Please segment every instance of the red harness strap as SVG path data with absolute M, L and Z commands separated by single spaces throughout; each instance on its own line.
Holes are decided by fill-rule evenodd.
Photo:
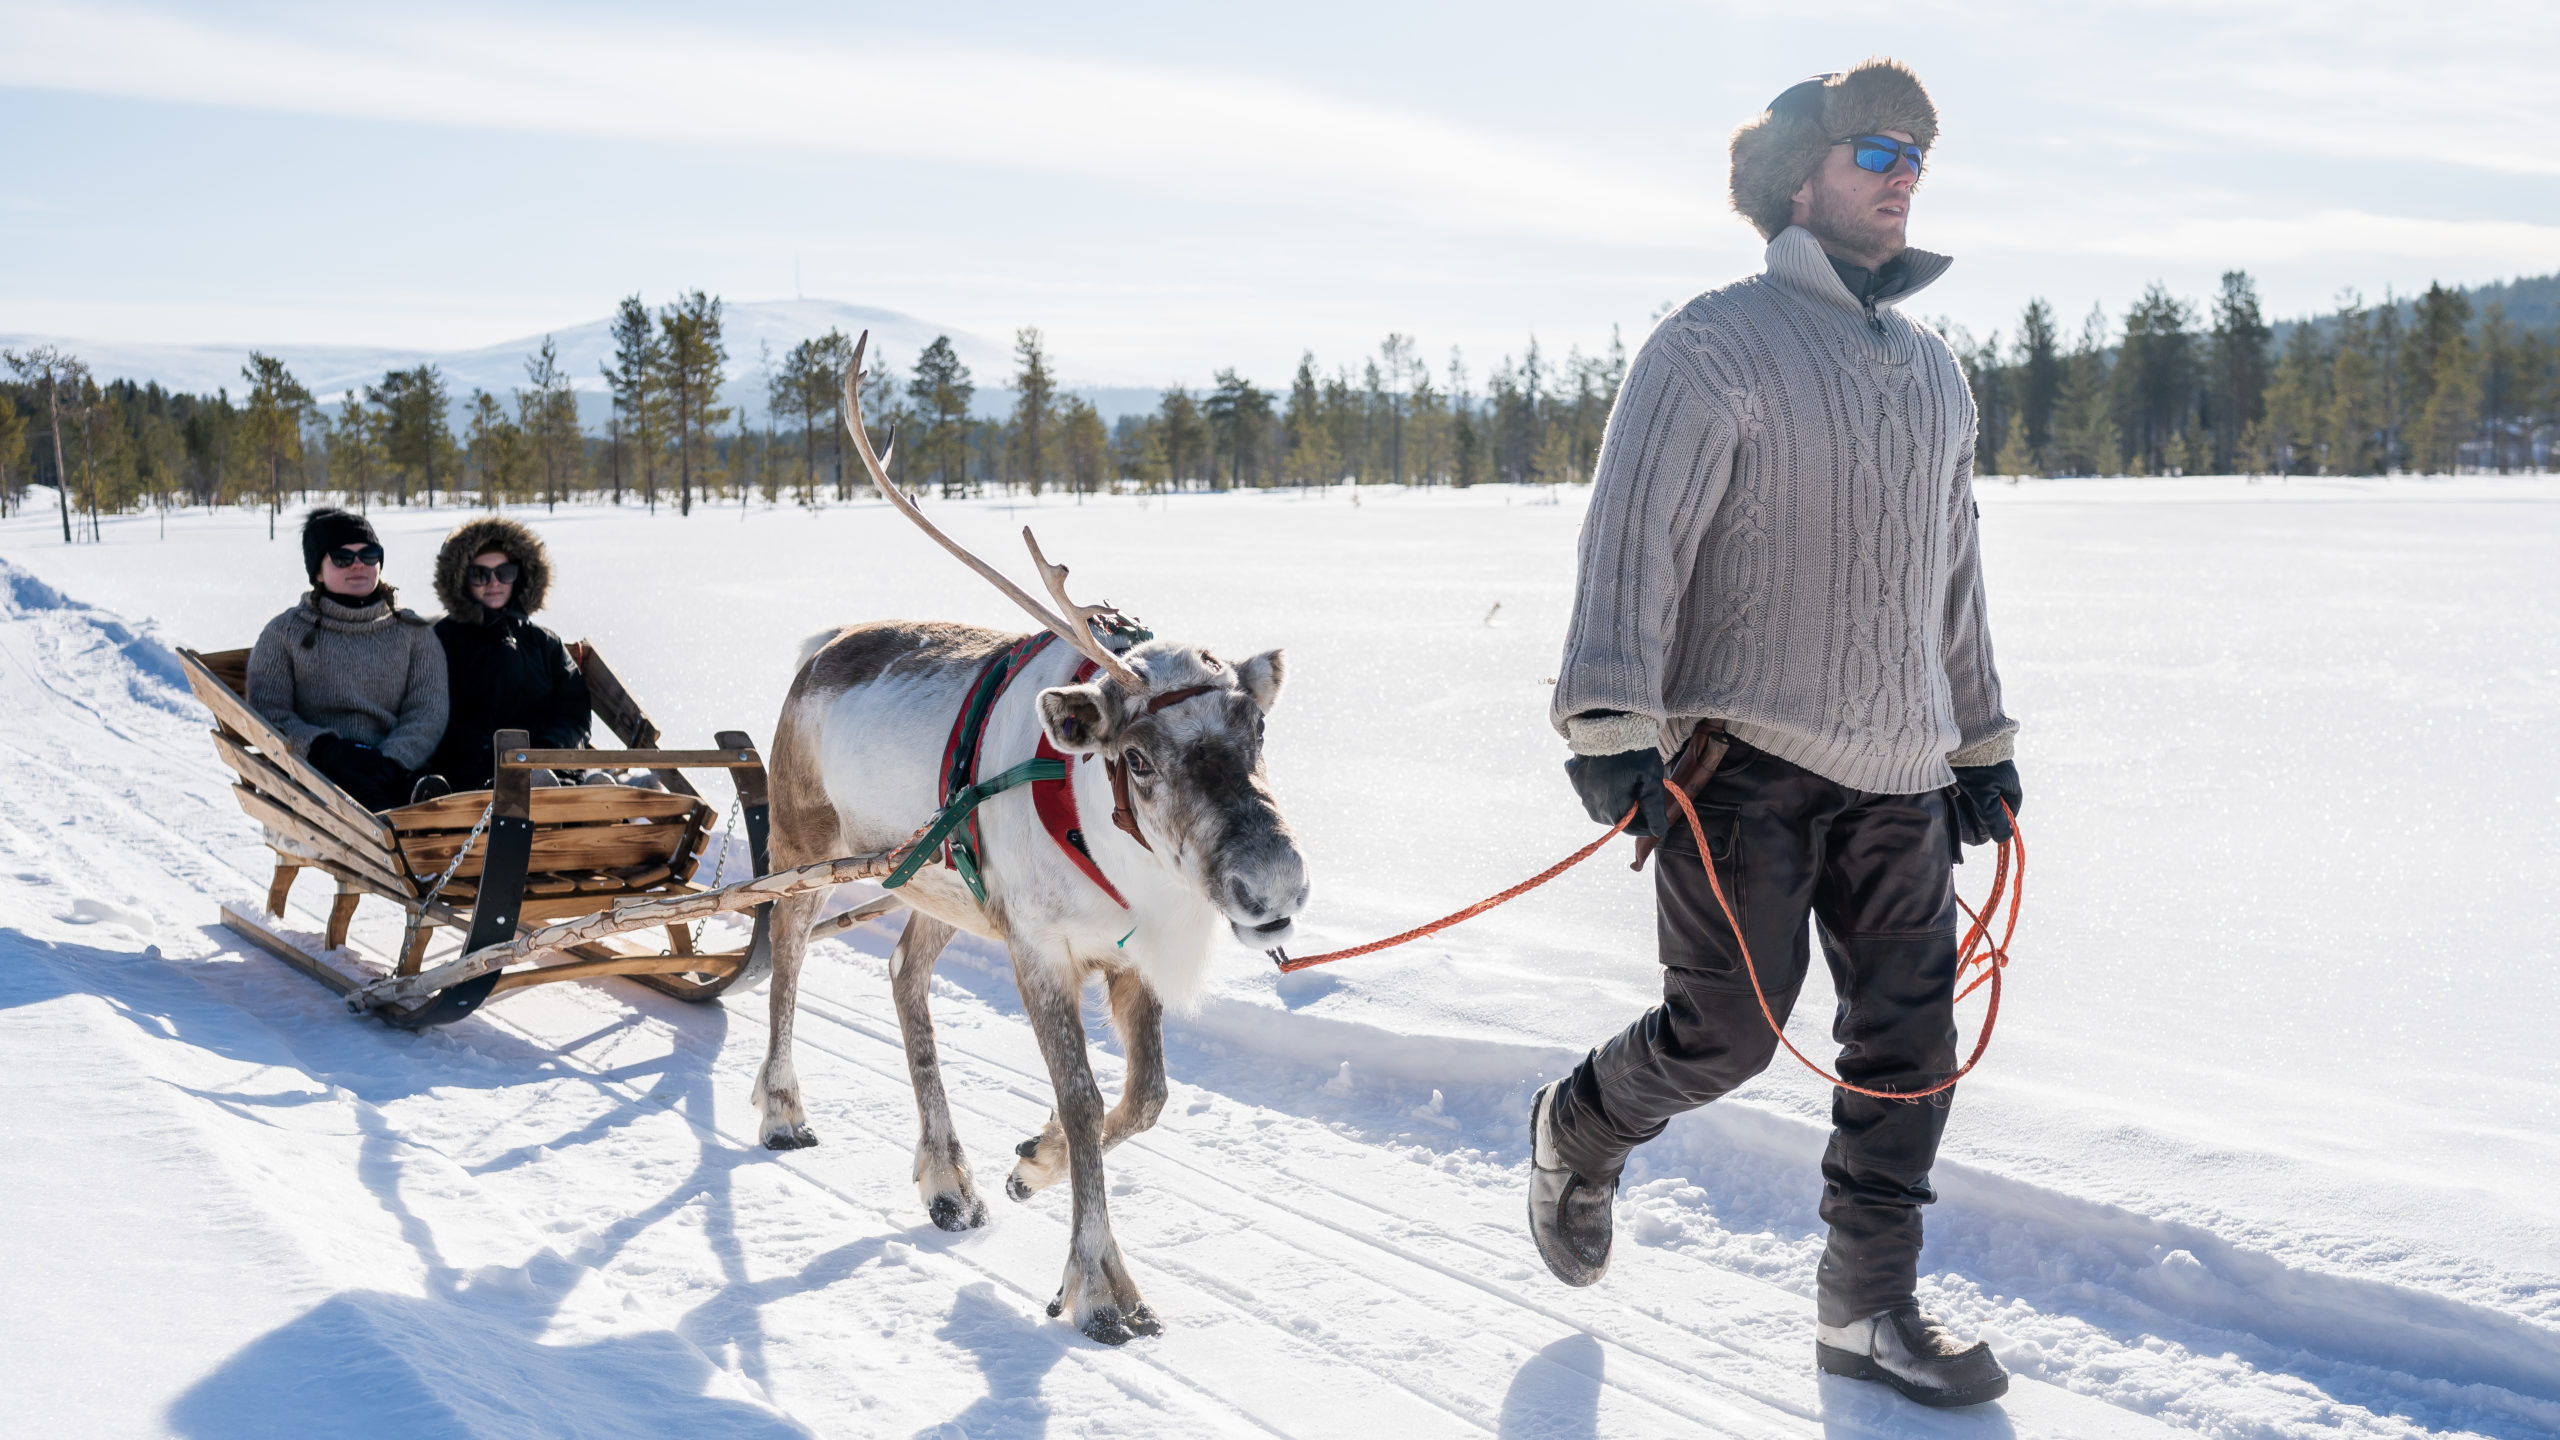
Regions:
M 1056 749 L 1042 728 L 1034 758 L 1059 760 L 1068 772 L 1063 779 L 1029 781 L 1035 811 L 1044 829 L 1069 861 L 1121 909 L 1130 909 L 1127 901 L 1105 875 L 1088 850 L 1072 785 L 1075 766 L 1094 761 L 1094 754 L 1071 757 Z M 991 711 L 996 698 L 1052 637 L 1042 633 L 1001 658 L 1005 669 L 980 714 Z M 1149 714 L 1216 688 L 1199 684 L 1152 698 L 1146 709 Z M 944 773 L 948 776 L 972 708 L 964 703 L 962 716 L 946 746 Z M 1112 818 L 1142 845 L 1152 848 L 1138 829 L 1123 797 Z M 1074 672 L 1069 683 L 1083 684 L 1099 672 L 1099 666 L 1087 659 Z M 983 747 L 983 726 L 973 736 L 972 768 L 974 773 Z M 1115 793 L 1123 786 L 1113 761 L 1104 761 L 1114 769 Z
M 1105 876 L 1086 848 L 1073 789 L 1074 766 L 1093 760 L 1092 754 L 1070 757 L 1053 747 L 1044 728 L 1035 753 L 1036 758 L 1061 760 L 1069 773 L 1060 780 L 1031 782 L 1034 807 L 1043 827 L 1069 860 L 1122 909 L 1129 909 L 1128 903 Z M 1098 672 L 1098 665 L 1087 659 L 1074 672 L 1070 683 L 1082 684 Z

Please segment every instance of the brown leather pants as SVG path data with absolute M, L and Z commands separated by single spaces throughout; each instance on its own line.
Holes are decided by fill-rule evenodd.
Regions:
M 1881 795 L 1850 789 L 1736 740 L 1697 802 L 1721 882 L 1747 937 L 1771 1010 L 1785 1022 L 1809 965 L 1808 916 L 1815 921 L 1839 1001 L 1833 1024 L 1839 1076 L 1872 1089 L 1923 1089 L 1952 1074 L 1957 1064 L 1952 1002 L 1957 956 L 1953 821 L 1945 794 Z M 1702 868 L 1694 839 L 1674 808 L 1671 834 L 1654 856 L 1664 1000 L 1578 1065 L 1554 1106 L 1554 1135 L 1561 1159 L 1588 1180 L 1614 1180 L 1632 1148 L 1658 1135 L 1670 1118 L 1726 1095 L 1767 1067 L 1777 1047 Z M 1954 1091 L 1916 1102 L 1878 1100 L 1835 1089 L 1820 1214 L 1832 1230 L 1819 1270 L 1821 1320 L 1840 1325 L 1912 1298 L 1922 1235 L 1919 1207 L 1935 1198 L 1928 1181 Z

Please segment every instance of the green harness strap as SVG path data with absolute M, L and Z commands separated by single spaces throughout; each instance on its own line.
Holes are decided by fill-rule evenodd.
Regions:
M 973 783 L 955 792 L 889 875 L 880 883 L 884 889 L 894 890 L 907 882 L 978 805 L 1002 792 L 1033 781 L 1065 779 L 1066 762 L 1055 759 L 1031 759 L 1021 763 L 988 780 Z M 965 846 L 954 849 L 954 864 L 981 906 L 987 895 L 973 855 Z

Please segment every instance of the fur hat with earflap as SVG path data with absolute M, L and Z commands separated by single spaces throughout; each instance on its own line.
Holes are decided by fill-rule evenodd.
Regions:
M 1816 172 L 1833 143 L 1859 135 L 1902 131 L 1924 150 L 1933 145 L 1938 133 L 1937 111 L 1917 77 L 1898 61 L 1874 57 L 1847 71 L 1811 78 L 1784 91 L 1763 113 L 1734 132 L 1731 142 L 1731 201 L 1734 209 L 1754 224 L 1764 238 L 1772 240 L 1792 222 L 1792 197 Z
M 435 570 L 435 591 L 447 614 L 469 624 L 485 623 L 490 616 L 472 595 L 466 583 L 466 572 L 477 555 L 494 551 L 503 554 L 520 568 L 507 609 L 528 616 L 541 608 L 547 593 L 549 570 L 546 549 L 531 528 L 506 517 L 488 517 L 467 522 L 450 533 L 439 550 Z

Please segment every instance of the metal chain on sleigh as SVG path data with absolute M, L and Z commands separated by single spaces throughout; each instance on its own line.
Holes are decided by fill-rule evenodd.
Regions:
M 723 830 L 720 847 L 712 866 L 710 889 L 721 886 L 727 856 L 742 820 L 743 793 L 733 796 L 733 803 L 726 826 Z M 697 954 L 701 951 L 703 926 L 709 917 L 692 922 L 689 932 L 689 942 Z
M 426 914 L 426 910 L 434 904 L 487 828 L 494 814 L 494 795 L 451 860 L 415 907 L 411 911 L 405 924 L 399 955 L 405 957 Z

